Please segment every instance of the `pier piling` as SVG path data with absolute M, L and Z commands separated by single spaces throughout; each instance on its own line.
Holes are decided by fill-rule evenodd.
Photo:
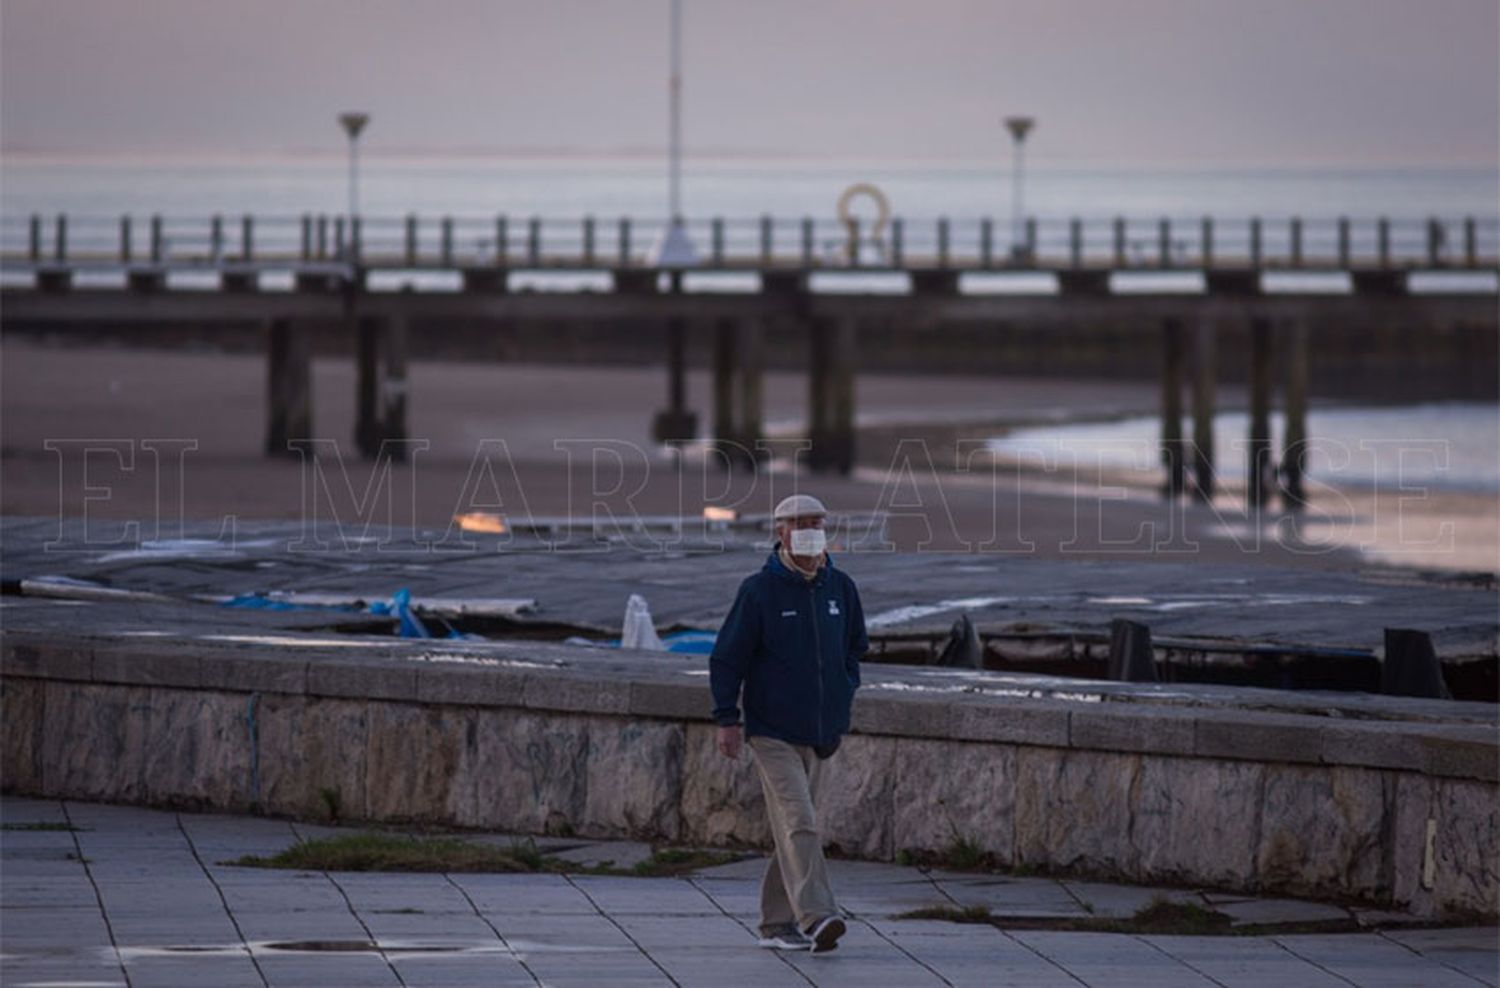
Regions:
M 1180 497 L 1186 487 L 1184 448 L 1182 433 L 1182 379 L 1184 360 L 1184 328 L 1181 318 L 1168 316 L 1162 323 L 1163 338 L 1161 430 L 1162 456 L 1166 472 L 1165 497 L 1170 500 Z
M 1270 322 L 1262 316 L 1252 318 L 1250 326 L 1250 415 L 1248 440 L 1247 491 L 1248 506 L 1252 512 L 1258 512 L 1264 507 L 1274 486 L 1274 472 L 1271 451 L 1270 416 L 1272 342 Z
M 1192 373 L 1193 405 L 1193 434 L 1194 498 L 1203 501 L 1210 501 L 1214 492 L 1214 449 L 1213 428 L 1216 380 L 1216 326 L 1212 315 L 1201 315 L 1195 329 Z
M 268 418 L 265 449 L 268 456 L 294 456 L 290 441 L 309 438 L 312 434 L 311 344 L 308 332 L 288 318 L 274 318 L 267 323 L 268 370 Z
M 1285 364 L 1284 398 L 1286 422 L 1280 473 L 1283 508 L 1288 511 L 1300 511 L 1305 505 L 1304 476 L 1307 439 L 1308 331 L 1305 320 L 1295 319 L 1283 327 Z

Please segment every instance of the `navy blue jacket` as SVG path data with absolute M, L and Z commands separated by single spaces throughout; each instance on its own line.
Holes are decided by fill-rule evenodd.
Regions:
M 860 682 L 860 661 L 869 648 L 860 598 L 853 580 L 835 566 L 828 556 L 813 581 L 784 566 L 774 549 L 762 569 L 742 582 L 733 605 L 720 630 L 709 662 L 715 721 L 723 727 L 739 723 L 742 689 L 746 734 L 774 737 L 793 744 L 815 746 L 830 745 L 848 730 L 852 697 Z

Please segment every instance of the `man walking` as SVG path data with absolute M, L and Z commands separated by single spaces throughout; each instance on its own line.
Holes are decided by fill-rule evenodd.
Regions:
M 709 658 L 719 752 L 733 760 L 747 742 L 762 784 L 775 850 L 761 882 L 761 946 L 779 949 L 808 949 L 817 954 L 835 949 L 846 928 L 829 884 L 814 802 L 824 762 L 833 755 L 849 726 L 852 697 L 860 682 L 860 660 L 869 648 L 861 603 L 853 580 L 835 567 L 825 550 L 825 506 L 815 497 L 794 494 L 777 504 L 773 516 L 777 544 L 761 570 L 743 581 Z

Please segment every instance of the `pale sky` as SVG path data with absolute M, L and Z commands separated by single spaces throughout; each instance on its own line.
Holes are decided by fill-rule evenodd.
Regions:
M 1500 5 L 1494 0 L 684 0 L 685 137 L 688 153 L 990 160 L 1008 147 L 999 117 L 1024 112 L 1039 118 L 1029 149 L 1038 160 L 1084 164 L 1495 165 L 1500 155 Z M 482 151 L 659 152 L 666 142 L 667 0 L 0 0 L 0 140 L 5 150 L 216 154 L 343 149 L 336 112 L 361 108 L 374 116 L 364 142 L 368 153 Z

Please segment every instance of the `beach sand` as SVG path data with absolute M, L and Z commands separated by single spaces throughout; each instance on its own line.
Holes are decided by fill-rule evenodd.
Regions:
M 700 514 L 706 504 L 763 513 L 793 488 L 818 494 L 837 510 L 891 512 L 890 534 L 896 550 L 1000 551 L 1044 557 L 1201 559 L 1335 569 L 1381 564 L 1437 569 L 1495 571 L 1500 553 L 1500 510 L 1491 499 L 1437 493 L 1396 505 L 1352 492 L 1320 492 L 1296 533 L 1274 514 L 1251 526 L 1232 492 L 1210 506 L 1165 503 L 1152 491 L 1159 480 L 1027 473 L 980 454 L 983 440 L 1015 425 L 1152 413 L 1158 400 L 1154 382 L 914 375 L 858 377 L 859 467 L 848 479 L 795 469 L 785 445 L 772 471 L 727 473 L 699 448 L 678 459 L 649 441 L 650 417 L 666 404 L 666 373 L 659 367 L 416 362 L 409 377 L 410 436 L 418 444 L 410 463 L 391 466 L 387 482 L 353 451 L 354 371 L 350 359 L 316 360 L 313 373 L 315 438 L 325 440 L 320 472 L 301 460 L 264 457 L 265 365 L 261 355 L 95 347 L 56 347 L 14 338 L 0 342 L 0 513 L 80 518 L 125 536 L 120 519 L 140 520 L 137 537 L 170 537 L 176 519 L 336 517 L 345 522 L 446 528 L 457 511 L 492 510 L 512 516 Z M 805 415 L 807 382 L 803 375 L 771 372 L 765 381 L 765 421 L 772 436 L 795 436 Z M 711 409 L 708 374 L 689 372 L 687 401 L 706 429 Z M 1236 388 L 1222 388 L 1224 407 L 1243 401 Z

